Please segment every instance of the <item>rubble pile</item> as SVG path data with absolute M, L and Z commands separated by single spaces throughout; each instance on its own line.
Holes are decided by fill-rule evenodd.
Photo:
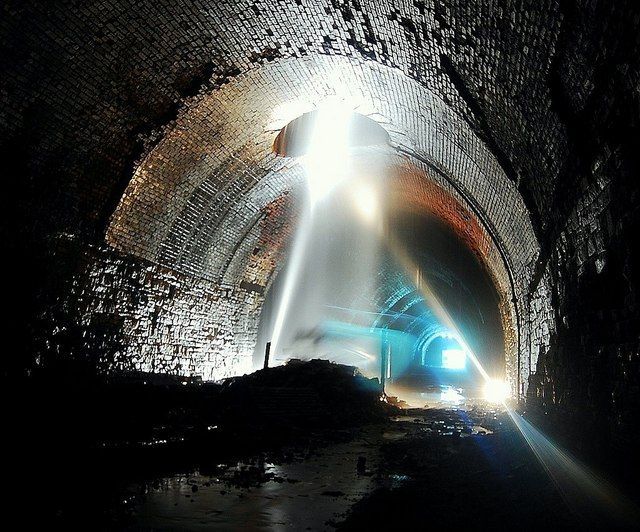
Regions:
M 310 424 L 335 425 L 354 425 L 383 419 L 392 407 L 381 401 L 382 390 L 378 380 L 365 378 L 355 367 L 342 365 L 323 360 L 314 359 L 309 361 L 292 360 L 285 365 L 261 370 L 249 375 L 225 380 L 220 395 L 220 403 L 226 415 L 238 416 L 253 423 L 282 424 L 294 423 L 303 426 Z

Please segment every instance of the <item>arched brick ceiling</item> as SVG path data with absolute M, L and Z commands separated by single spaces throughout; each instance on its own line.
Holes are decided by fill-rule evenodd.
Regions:
M 417 145 L 396 135 L 396 147 L 409 147 L 408 162 L 475 214 L 495 245 L 489 255 L 502 258 L 516 300 L 509 306 L 516 311 L 518 393 L 536 400 L 548 411 L 594 413 L 593 440 L 621 441 L 628 436 L 629 419 L 637 418 L 637 259 L 633 241 L 637 237 L 640 47 L 640 16 L 637 0 L 602 1 L 334 0 L 229 1 L 197 0 L 124 0 L 88 1 L 6 0 L 0 12 L 0 155 L 3 161 L 2 229 L 10 314 L 6 327 L 17 343 L 15 356 L 3 357 L 3 374 L 25 375 L 48 359 L 89 358 L 101 367 L 173 372 L 215 379 L 249 370 L 262 295 L 252 288 L 268 285 L 287 234 L 292 202 L 280 194 L 301 177 L 299 169 L 283 160 L 246 170 L 257 161 L 251 138 L 245 141 L 248 152 L 216 152 L 216 138 L 205 159 L 220 171 L 217 177 L 241 176 L 225 189 L 230 207 L 212 212 L 197 206 L 217 191 L 215 174 L 197 168 L 189 180 L 181 169 L 174 176 L 189 186 L 171 198 L 182 198 L 171 218 L 149 211 L 150 220 L 159 227 L 157 238 L 127 244 L 133 256 L 104 246 L 105 233 L 130 183 L 153 182 L 153 175 L 141 176 L 141 168 L 170 144 L 185 117 L 251 79 L 279 71 L 286 101 L 287 81 L 300 75 L 294 66 L 332 62 L 354 65 L 370 79 L 386 69 L 409 89 L 418 123 L 405 110 L 376 117 L 395 121 L 418 138 L 426 139 L 416 128 L 441 123 L 455 133 L 442 143 L 463 156 L 444 169 L 433 166 L 434 144 Z M 524 215 L 498 220 L 505 191 L 519 192 Z M 488 168 L 507 178 L 467 196 L 474 177 Z M 405 95 L 389 84 L 370 110 L 386 104 L 390 112 Z M 528 219 L 537 239 L 514 226 L 514 241 L 501 232 L 513 222 Z M 251 200 L 248 213 L 232 208 L 243 199 Z M 243 228 L 234 238 L 224 239 L 225 228 Z M 205 250 L 219 244 L 223 261 Z M 444 107 L 422 102 L 421 90 Z M 183 139 L 195 140 L 192 127 L 183 129 Z M 247 289 L 229 288 L 241 278 Z M 177 269 L 136 258 L 142 255 Z M 491 164 L 473 169 L 478 159 Z
M 482 141 L 470 129 L 440 98 L 395 69 L 347 58 L 321 56 L 312 58 L 278 60 L 240 76 L 222 88 L 193 99 L 161 141 L 141 162 L 115 213 L 107 235 L 108 241 L 119 249 L 191 274 L 234 285 L 250 284 L 267 286 L 278 261 L 263 262 L 274 270 L 258 274 L 259 282 L 239 274 L 254 258 L 258 234 L 256 227 L 266 207 L 303 180 L 303 172 L 297 161 L 277 157 L 270 151 L 276 134 L 284 125 L 331 97 L 339 96 L 359 112 L 379 121 L 391 135 L 392 154 L 380 154 L 387 164 L 401 168 L 411 161 L 420 168 L 416 184 L 405 178 L 393 181 L 391 188 L 420 187 L 426 202 L 443 217 L 455 204 L 464 204 L 469 216 L 468 226 L 477 226 L 468 236 L 469 243 L 490 270 L 505 303 L 501 306 L 507 323 L 517 322 L 513 301 L 522 301 L 539 248 L 522 199 Z M 282 248 L 282 240 L 274 239 L 268 247 Z M 460 226 L 459 216 L 447 221 Z M 232 264 L 235 278 L 227 272 Z M 470 229 L 458 227 L 462 235 Z
M 47 150 L 75 142 L 78 155 L 89 157 L 96 166 L 109 161 L 122 174 L 135 155 L 130 148 L 115 151 L 111 148 L 131 146 L 139 133 L 148 133 L 171 120 L 191 94 L 211 90 L 241 74 L 279 59 L 336 55 L 369 60 L 398 70 L 439 96 L 456 114 L 480 132 L 513 181 L 536 178 L 537 186 L 529 187 L 536 224 L 545 219 L 554 187 L 551 177 L 557 173 L 555 153 L 563 151 L 563 129 L 551 109 L 547 77 L 563 16 L 555 1 L 538 2 L 534 11 L 528 2 L 500 6 L 492 3 L 389 1 L 306 1 L 280 2 L 238 1 L 222 3 L 198 0 L 192 2 L 119 0 L 106 3 L 84 3 L 8 2 L 4 23 L 8 56 L 23 59 L 19 75 L 9 77 L 5 82 L 12 105 L 3 107 L 3 122 L 15 132 L 29 120 L 30 111 L 39 112 L 38 121 L 48 132 Z M 81 161 L 64 162 L 79 173 Z
M 378 120 L 389 132 L 398 153 L 416 156 L 420 162 L 431 167 L 431 174 L 440 174 L 439 182 L 450 180 L 483 220 L 511 261 L 515 276 L 523 281 L 537 255 L 537 243 L 524 205 L 518 193 L 484 145 L 441 99 L 396 70 L 348 59 L 322 56 L 308 59 L 278 60 L 238 78 L 220 89 L 193 100 L 163 139 L 140 164 L 114 216 L 108 234 L 108 241 L 121 249 L 201 276 L 212 277 L 215 266 L 207 255 L 215 248 L 216 259 L 226 261 L 224 249 L 233 248 L 238 236 L 254 223 L 262 208 L 300 180 L 303 174 L 297 162 L 278 158 L 270 150 L 277 131 L 293 119 L 329 97 L 336 95 L 350 103 L 359 112 Z M 392 100 L 386 99 L 389 91 L 396 95 Z

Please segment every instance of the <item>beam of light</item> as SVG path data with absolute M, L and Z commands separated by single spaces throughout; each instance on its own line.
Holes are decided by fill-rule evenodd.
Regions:
M 427 304 L 441 323 L 452 332 L 463 350 L 481 375 L 485 382 L 492 380 L 469 345 L 465 340 L 459 328 L 434 291 L 431 287 L 429 282 L 423 277 L 420 269 L 411 258 L 403 246 L 391 235 L 386 235 L 384 242 L 392 255 L 411 279 L 415 273 L 416 279 L 416 288 Z
M 612 486 L 600 478 L 548 439 L 544 434 L 506 405 L 506 401 L 509 390 L 503 381 L 493 379 L 484 368 L 473 351 L 464 339 L 456 324 L 404 247 L 390 235 L 382 239 L 392 255 L 411 279 L 415 276 L 417 289 L 440 322 L 453 332 L 462 349 L 482 376 L 490 399 L 503 404 L 513 422 L 573 512 L 590 525 L 612 519 L 624 526 L 635 525 L 640 521 L 637 508 Z M 309 217 L 300 223 L 292 251 L 292 255 L 273 333 L 272 346 L 277 346 L 286 314 L 308 241 L 313 209 L 347 174 L 346 114 L 334 108 L 328 111 L 321 110 L 313 135 L 311 149 L 304 162 L 307 170 L 309 193 Z M 373 201 L 369 192 L 355 198 L 355 206 L 372 229 L 380 232 L 382 226 L 373 223 L 377 218 L 377 201 Z M 453 398 L 453 394 L 445 394 L 444 399 Z
M 502 404 L 513 422 L 563 497 L 570 509 L 591 529 L 604 529 L 612 525 L 627 528 L 636 528 L 640 522 L 640 510 L 635 505 L 613 486 L 595 474 L 565 451 L 553 443 L 539 430 L 508 406 L 507 401 L 511 390 L 503 381 L 491 378 L 462 336 L 454 321 L 402 246 L 391 235 L 384 239 L 391 253 L 411 278 L 415 271 L 417 288 L 436 315 L 449 329 L 455 332 L 457 339 L 484 379 L 485 391 L 489 393 L 489 397 Z
M 485 382 L 492 380 L 469 345 L 465 340 L 459 328 L 428 282 L 423 276 L 420 267 L 411 258 L 409 254 L 399 241 L 390 234 L 383 234 L 382 225 L 372 223 L 381 219 L 378 217 L 369 219 L 371 228 L 376 230 L 391 254 L 405 272 L 410 279 L 415 275 L 416 283 L 416 290 L 422 297 L 433 312 L 438 320 L 450 330 L 467 356 L 472 362 L 482 377 Z
M 554 444 L 541 432 L 510 408 L 506 402 L 511 391 L 504 381 L 492 379 L 484 369 L 478 359 L 463 338 L 456 325 L 427 282 L 422 277 L 419 289 L 438 317 L 452 330 L 456 332 L 458 340 L 485 380 L 485 389 L 494 401 L 502 404 L 512 420 L 574 513 L 587 523 L 614 521 L 623 526 L 640 523 L 640 514 L 637 508 L 612 486 L 595 475 L 566 452 Z M 394 255 L 408 272 L 417 271 L 408 255 L 397 242 L 388 238 L 388 244 Z
M 455 331 L 459 342 L 483 377 L 485 382 L 485 390 L 494 401 L 502 404 L 518 429 L 573 512 L 587 523 L 614 521 L 622 526 L 637 525 L 640 521 L 640 513 L 635 506 L 610 484 L 599 478 L 567 453 L 554 444 L 541 432 L 510 408 L 506 402 L 510 394 L 510 389 L 503 381 L 492 379 L 484 369 L 478 359 L 465 341 L 453 320 L 423 277 L 419 289 L 436 314 L 451 330 Z M 417 271 L 407 253 L 392 239 L 388 239 L 388 244 L 394 255 L 408 272 Z
M 370 184 L 360 183 L 352 190 L 355 207 L 357 212 L 364 221 L 369 224 L 378 218 L 379 210 L 378 196 L 375 189 Z
M 285 279 L 280 295 L 275 319 L 271 337 L 271 349 L 272 353 L 276 354 L 280 344 L 283 328 L 291 302 L 301 270 L 305 253 L 310 239 L 312 218 L 310 209 L 303 208 L 291 248 L 289 259 L 284 273 Z
M 391 253 L 410 278 L 415 276 L 417 289 L 436 316 L 449 330 L 453 331 L 461 347 L 477 369 L 484 380 L 488 399 L 504 405 L 512 421 L 555 485 L 572 511 L 590 525 L 602 523 L 603 519 L 616 521 L 622 525 L 636 525 L 640 520 L 637 508 L 612 486 L 600 478 L 554 443 L 530 423 L 506 405 L 506 397 L 509 391 L 504 382 L 491 378 L 465 340 L 456 324 L 403 246 L 388 234 L 383 240 Z M 308 245 L 313 209 L 348 175 L 347 166 L 348 161 L 347 130 L 349 113 L 340 105 L 331 105 L 319 110 L 309 150 L 304 162 L 307 172 L 309 199 L 296 235 L 272 338 L 272 347 L 274 351 L 280 339 L 282 328 L 299 273 L 305 250 Z M 379 218 L 377 200 L 373 191 L 363 188 L 355 192 L 354 205 L 364 221 L 380 232 L 380 226 L 375 227 L 374 221 Z M 445 393 L 444 400 L 455 397 Z
M 344 102 L 328 101 L 318 109 L 307 152 L 302 161 L 305 168 L 307 192 L 302 209 L 302 214 L 297 226 L 285 274 L 285 279 L 280 297 L 271 338 L 271 348 L 274 355 L 280 346 L 283 329 L 300 274 L 304 259 L 310 240 L 316 207 L 347 175 L 349 122 L 353 112 Z
M 449 330 L 460 346 L 463 353 L 473 364 L 480 374 L 485 384 L 494 382 L 496 380 L 490 376 L 484 368 L 476 355 L 464 338 L 459 328 L 437 295 L 423 275 L 420 267 L 412 259 L 403 245 L 392 234 L 384 234 L 380 223 L 373 222 L 380 221 L 380 217 L 370 218 L 370 227 L 377 232 L 382 239 L 388 250 L 410 279 L 415 275 L 415 285 L 418 292 L 439 321 Z M 507 387 L 507 393 L 500 399 L 503 403 L 510 396 L 510 391 Z
M 539 430 L 512 409 L 507 408 L 508 414 L 574 514 L 580 518 L 591 529 L 606 529 L 601 527 L 614 524 L 621 527 L 637 526 L 640 522 L 640 510 L 613 486 L 595 474 L 568 453 L 556 445 Z

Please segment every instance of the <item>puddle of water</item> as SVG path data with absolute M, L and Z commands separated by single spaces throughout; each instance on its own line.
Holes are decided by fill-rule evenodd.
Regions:
M 333 530 L 332 524 L 341 521 L 349 508 L 376 487 L 376 479 L 368 472 L 377 469 L 378 446 L 372 446 L 369 438 L 328 446 L 301 462 L 278 464 L 267 462 L 262 464 L 241 462 L 226 468 L 213 476 L 193 475 L 179 475 L 163 480 L 159 485 L 147 487 L 144 499 L 139 502 L 134 515 L 136 527 L 166 530 L 223 530 L 236 529 L 267 530 L 280 529 L 303 530 L 310 526 L 313 530 Z M 358 472 L 357 463 L 360 456 L 366 457 L 366 473 Z M 376 438 L 380 440 L 381 436 L 378 431 Z

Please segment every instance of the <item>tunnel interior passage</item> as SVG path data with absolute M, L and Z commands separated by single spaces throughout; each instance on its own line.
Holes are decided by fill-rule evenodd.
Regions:
M 264 297 L 283 264 L 287 244 L 293 240 L 300 211 L 299 193 L 307 177 L 303 157 L 281 157 L 272 150 L 284 127 L 294 128 L 332 99 L 351 109 L 372 140 L 353 146 L 360 174 L 378 175 L 382 166 L 387 179 L 384 202 L 397 208 L 409 206 L 447 221 L 488 272 L 497 288 L 505 334 L 505 371 L 514 393 L 525 390 L 531 359 L 519 354 L 528 350 L 530 323 L 517 317 L 526 314 L 525 295 L 537 252 L 536 240 L 520 196 L 480 139 L 437 96 L 395 70 L 372 63 L 365 64 L 348 58 L 318 57 L 310 59 L 276 61 L 241 76 L 217 90 L 197 97 L 181 114 L 176 123 L 140 162 L 112 217 L 106 240 L 116 249 L 201 281 L 210 297 L 197 303 L 203 313 L 197 332 L 187 343 L 175 333 L 188 334 L 188 328 L 155 329 L 164 337 L 174 337 L 172 350 L 163 339 L 141 349 L 125 337 L 119 359 L 126 365 L 132 358 L 137 368 L 180 366 L 178 372 L 216 379 L 252 370 L 259 320 Z M 161 305 L 159 323 L 165 322 L 187 302 L 173 297 L 170 303 Z M 123 326 L 126 337 L 140 329 L 133 322 Z M 384 97 L 389 84 L 396 86 L 394 100 Z M 549 301 L 544 296 L 538 300 L 543 310 Z
M 640 223 L 640 14 L 637 0 L 507 2 L 444 0 L 345 0 L 319 1 L 107 0 L 99 2 L 6 0 L 0 18 L 0 152 L 5 178 L 2 199 L 7 341 L 15 344 L 2 359 L 3 388 L 59 374 L 81 383 L 124 374 L 216 381 L 253 372 L 270 336 L 266 324 L 284 286 L 299 228 L 305 226 L 304 190 L 310 178 L 305 149 L 288 142 L 286 130 L 307 130 L 330 100 L 348 108 L 357 124 L 346 143 L 357 171 L 359 193 L 335 189 L 352 209 L 324 213 L 316 228 L 335 237 L 310 239 L 315 262 L 306 269 L 304 300 L 322 302 L 315 316 L 293 310 L 284 322 L 302 321 L 286 334 L 310 351 L 362 338 L 341 360 L 375 373 L 383 347 L 405 354 L 406 375 L 415 366 L 456 366 L 457 349 L 447 335 L 476 352 L 483 365 L 507 378 L 510 394 L 531 412 L 537 410 L 580 448 L 590 447 L 630 471 L 640 439 L 640 254 L 636 244 Z M 384 176 L 382 186 L 371 193 L 363 186 L 371 176 Z M 378 240 L 362 227 L 383 220 Z M 336 168 L 335 150 L 315 162 Z M 284 355 L 288 340 L 274 349 L 274 364 Z M 314 286 L 320 271 L 334 271 Z M 323 268 L 329 258 L 339 268 Z M 331 199 L 317 204 L 329 210 Z
M 423 19 L 427 28 L 439 27 L 440 14 L 406 5 L 406 15 L 378 15 L 370 22 L 384 34 L 393 35 L 386 53 L 374 59 L 354 52 L 342 37 L 307 54 L 290 53 L 247 60 L 245 42 L 263 22 L 240 16 L 251 29 L 233 26 L 217 35 L 228 51 L 214 61 L 213 73 L 202 59 L 202 70 L 185 70 L 173 85 L 154 73 L 149 84 L 140 83 L 139 70 L 126 53 L 128 73 L 113 86 L 140 96 L 113 111 L 114 98 L 99 96 L 97 112 L 83 108 L 100 95 L 113 94 L 109 67 L 98 77 L 84 67 L 87 95 L 62 115 L 47 114 L 46 127 L 78 132 L 78 138 L 46 151 L 50 166 L 72 144 L 81 150 L 62 161 L 57 177 L 64 216 L 52 220 L 50 248 L 74 265 L 62 281 L 53 278 L 51 294 L 43 300 L 31 367 L 59 358 L 89 359 L 102 370 L 139 370 L 191 375 L 214 380 L 251 371 L 262 302 L 283 260 L 286 243 L 291 239 L 297 212 L 291 193 L 304 179 L 304 169 L 297 159 L 278 157 L 271 148 L 282 127 L 336 97 L 384 128 L 407 189 L 424 191 L 434 183 L 439 190 L 413 195 L 425 203 L 446 193 L 466 211 L 448 218 L 487 266 L 499 294 L 505 332 L 505 371 L 514 393 L 524 399 L 530 382 L 543 402 L 560 401 L 552 384 L 556 378 L 586 389 L 564 369 L 572 365 L 548 361 L 558 329 L 576 331 L 558 315 L 552 299 L 564 302 L 585 268 L 603 268 L 607 237 L 600 222 L 609 194 L 608 154 L 584 163 L 584 168 L 595 168 L 602 176 L 587 179 L 558 220 L 546 222 L 564 197 L 555 180 L 567 141 L 552 109 L 546 80 L 555 63 L 549 59 L 555 40 L 542 46 L 538 39 L 542 29 L 561 27 L 557 11 L 541 10 L 529 28 L 526 16 L 516 25 L 536 30 L 516 32 L 528 45 L 492 48 L 486 34 L 465 33 L 488 53 L 486 67 L 477 68 L 456 53 L 430 48 L 432 40 L 413 42 L 400 21 Z M 299 43 L 300 27 L 284 24 L 274 35 Z M 505 66 L 523 74 L 513 86 L 495 74 Z M 554 279 L 552 259 L 572 265 L 562 280 Z M 501 17 L 475 12 L 454 17 L 459 22 L 475 16 L 495 24 Z M 91 117 L 92 131 L 68 127 L 78 116 Z M 576 72 L 569 46 L 557 58 L 569 65 L 565 72 Z M 528 94 L 524 111 L 512 96 L 513 89 Z M 535 228 L 548 227 L 543 255 Z M 171 50 L 152 47 L 141 58 Z M 595 233 L 580 230 L 585 215 Z M 410 60 L 417 45 L 424 62 Z M 121 132 L 104 126 L 110 122 L 123 125 Z M 126 144 L 126 158 L 113 155 Z M 324 43 L 315 26 L 307 30 Z M 193 79 L 192 90 L 185 91 L 185 79 Z M 567 86 L 590 86 L 572 79 Z M 216 16 L 211 15 L 202 27 L 210 27 Z M 15 128 L 30 121 L 9 121 Z M 144 73 L 156 72 L 147 61 Z M 74 186 L 63 186 L 67 176 Z M 115 122 L 99 118 L 118 116 Z M 608 147 L 602 154 L 618 153 Z M 99 89 L 106 79 L 108 91 Z
M 509 330 L 510 324 L 502 322 L 499 305 L 500 299 L 492 280 L 475 256 L 445 222 L 432 216 L 421 216 L 414 213 L 399 213 L 393 221 L 391 230 L 396 231 L 400 240 L 413 243 L 410 253 L 415 257 L 414 262 L 420 268 L 420 277 L 416 284 L 428 283 L 452 318 L 462 336 L 488 373 L 496 378 L 505 378 L 505 329 Z M 453 340 L 451 348 L 464 351 L 455 338 L 457 332 L 449 330 L 445 324 L 438 323 L 437 327 L 424 327 L 416 353 L 416 361 L 422 357 L 434 339 L 447 335 Z M 474 370 L 470 362 L 464 369 Z M 445 362 L 441 360 L 439 365 L 446 366 Z
M 470 347 L 487 372 L 495 378 L 505 378 L 505 333 L 511 325 L 500 313 L 500 297 L 489 274 L 465 243 L 445 221 L 426 212 L 393 210 L 387 228 L 398 242 L 411 243 L 410 252 L 416 270 L 408 271 L 381 242 L 373 266 L 362 262 L 371 260 L 371 256 L 359 252 L 363 247 L 353 240 L 361 237 L 358 232 L 330 225 L 325 235 L 333 241 L 330 246 L 314 243 L 315 250 L 304 259 L 303 268 L 307 274 L 312 271 L 309 279 L 299 281 L 285 326 L 286 330 L 277 353 L 271 353 L 271 364 L 280 364 L 292 358 L 322 358 L 358 367 L 366 375 L 380 377 L 384 357 L 390 357 L 388 379 L 404 386 L 405 391 L 432 386 L 479 385 L 482 380 L 464 350 Z M 286 265 L 267 293 L 263 307 L 253 367 L 261 367 L 266 343 L 271 338 L 287 272 Z M 453 331 L 439 319 L 437 309 L 432 308 L 422 292 L 423 284 L 428 284 L 457 326 Z M 312 297 L 322 283 L 326 283 L 319 300 Z M 467 340 L 464 347 L 456 340 L 459 333 Z M 330 271 L 317 272 L 317 262 Z
M 343 142 L 350 150 L 344 163 L 348 170 L 322 198 L 322 204 L 310 206 L 314 214 L 300 217 L 288 262 L 270 288 L 263 307 L 254 364 L 260 368 L 262 351 L 269 341 L 271 363 L 281 363 L 291 358 L 324 358 L 356 366 L 366 374 L 400 382 L 413 380 L 414 385 L 459 383 L 477 368 L 465 363 L 470 353 L 489 375 L 504 379 L 506 355 L 513 356 L 513 344 L 507 354 L 505 336 L 514 330 L 507 313 L 501 316 L 501 299 L 489 259 L 489 241 L 476 216 L 411 164 L 398 165 L 392 151 L 373 149 L 388 142 L 388 135 L 372 120 L 348 109 Z M 330 139 L 317 139 L 314 130 L 322 119 L 323 110 L 302 115 L 283 128 L 274 142 L 274 150 L 281 156 L 306 155 L 314 138 L 320 143 L 321 157 L 337 158 L 340 147 L 331 145 Z M 459 339 L 458 348 L 443 355 L 463 357 L 463 365 L 437 364 L 440 369 L 454 369 L 461 373 L 435 371 L 436 364 L 427 364 L 424 353 L 433 340 L 443 336 Z M 330 182 L 340 170 L 324 164 L 315 178 Z M 340 136 L 339 117 L 332 117 L 325 135 Z

